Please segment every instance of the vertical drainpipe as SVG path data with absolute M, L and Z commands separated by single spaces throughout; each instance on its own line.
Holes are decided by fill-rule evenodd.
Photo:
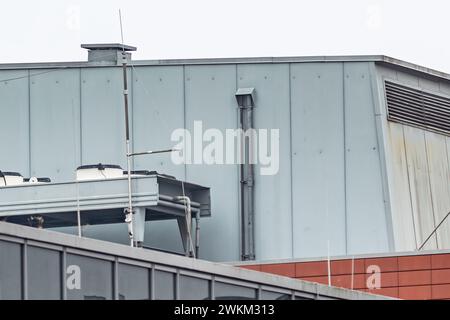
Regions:
M 240 136 L 241 142 L 241 149 L 240 178 L 240 204 L 241 226 L 241 256 L 242 260 L 255 260 L 254 222 L 254 171 L 253 150 L 254 137 L 250 134 L 247 141 L 245 134 L 248 130 L 253 128 L 254 88 L 239 88 L 236 94 L 236 97 L 239 108 L 239 119 L 240 127 L 245 135 Z

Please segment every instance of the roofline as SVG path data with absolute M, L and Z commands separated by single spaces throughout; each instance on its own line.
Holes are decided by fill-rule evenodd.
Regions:
M 309 63 L 332 62 L 371 62 L 396 68 L 405 69 L 417 73 L 424 74 L 444 80 L 450 81 L 450 74 L 408 62 L 383 55 L 351 55 L 347 56 L 302 56 L 280 57 L 255 57 L 233 58 L 212 58 L 190 59 L 145 60 L 132 60 L 133 66 L 166 66 L 189 65 L 209 65 L 244 64 L 266 64 L 289 63 Z M 77 68 L 102 67 L 109 67 L 114 66 L 109 63 L 81 61 L 83 62 L 57 62 L 0 64 L 0 70 L 40 69 Z

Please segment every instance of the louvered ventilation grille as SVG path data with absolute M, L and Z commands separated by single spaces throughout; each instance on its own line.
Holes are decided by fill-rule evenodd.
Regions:
M 450 135 L 450 98 L 445 97 L 391 82 L 385 80 L 385 87 L 388 109 L 388 119 L 392 121 L 403 123 L 433 131 Z

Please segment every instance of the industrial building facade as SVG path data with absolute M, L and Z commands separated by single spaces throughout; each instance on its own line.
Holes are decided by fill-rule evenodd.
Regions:
M 177 127 L 193 130 L 194 122 L 201 119 L 204 127 L 225 130 L 239 127 L 238 108 L 235 95 L 240 88 L 255 88 L 254 128 L 280 129 L 279 171 L 277 175 L 255 177 L 254 186 L 256 260 L 284 259 L 407 251 L 417 249 L 450 210 L 450 144 L 448 123 L 450 91 L 449 75 L 383 56 L 354 56 L 350 57 L 309 57 L 144 61 L 130 61 L 129 74 L 132 138 L 133 150 L 161 149 L 173 146 L 170 136 Z M 122 74 L 118 60 L 101 59 L 101 51 L 91 50 L 89 62 L 0 65 L 0 116 L 4 120 L 0 128 L 0 143 L 8 149 L 0 153 L 0 170 L 19 172 L 25 177 L 49 177 L 55 183 L 74 181 L 76 168 L 85 164 L 108 163 L 125 166 Z M 239 167 L 234 165 L 174 165 L 168 155 L 134 158 L 134 169 L 155 170 L 182 180 L 207 186 L 211 189 L 211 217 L 202 220 L 200 258 L 215 261 L 237 261 L 241 259 L 241 240 L 239 180 Z M 182 251 L 179 240 L 173 236 L 176 224 L 162 220 L 146 227 L 146 245 L 167 250 Z M 126 225 L 119 224 L 104 226 L 83 226 L 83 236 L 123 243 L 128 243 Z M 442 225 L 424 249 L 444 249 L 450 247 L 450 225 Z M 423 112 L 413 119 L 402 115 L 401 106 L 414 110 L 428 104 L 422 101 L 430 101 L 435 120 Z M 59 231 L 75 232 L 71 228 Z

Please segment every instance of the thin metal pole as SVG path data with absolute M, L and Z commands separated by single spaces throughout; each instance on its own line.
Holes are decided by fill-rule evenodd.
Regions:
M 123 29 L 122 18 L 121 9 L 119 9 L 119 19 L 120 23 L 121 39 L 123 52 L 125 51 L 124 38 Z
M 128 139 L 126 143 L 127 145 L 127 169 L 128 191 L 128 206 L 127 213 L 129 216 L 129 223 L 130 243 L 131 247 L 134 247 L 134 234 L 133 217 L 132 196 L 131 175 L 131 157 L 129 156 L 128 155 L 130 151 L 130 143 Z
M 330 240 L 328 240 L 327 243 L 327 264 L 328 282 L 328 286 L 331 286 L 331 268 L 330 251 Z
M 327 262 L 328 280 L 328 284 L 330 287 L 332 283 L 331 278 L 331 273 L 330 248 L 330 240 L 328 237 L 327 242 Z M 330 227 L 329 220 L 329 194 L 328 177 L 326 177 L 326 224 L 328 232 L 329 230 L 329 225 Z
M 130 141 L 129 118 L 128 89 L 127 74 L 127 60 L 124 43 L 123 34 L 122 19 L 121 10 L 119 10 L 120 26 L 123 51 L 122 52 L 123 83 L 124 89 L 123 93 L 124 97 L 125 117 L 126 143 L 127 170 L 128 186 L 128 200 L 127 217 L 127 221 L 129 224 L 129 229 L 130 243 L 131 247 L 134 247 L 133 213 L 132 200 L 131 172 L 131 152 Z
M 123 64 L 124 90 L 124 95 L 125 115 L 126 137 L 126 146 L 127 168 L 128 190 L 128 207 L 127 211 L 129 223 L 130 243 L 131 247 L 135 246 L 134 245 L 134 241 L 133 218 L 132 195 L 131 176 L 131 152 L 129 130 L 129 115 L 128 96 L 127 73 L 127 68 L 126 57 L 123 53 Z
M 134 156 L 149 155 L 156 154 L 167 153 L 179 151 L 181 150 L 177 149 L 168 149 L 166 150 L 148 151 L 142 152 L 138 152 L 130 154 L 130 156 Z
M 200 209 L 196 214 L 196 231 L 195 248 L 195 257 L 198 258 L 199 258 L 200 237 Z
M 352 256 L 352 260 L 350 261 L 352 261 L 351 276 L 351 290 L 355 289 L 354 288 L 354 256 Z
M 79 196 L 79 183 L 77 179 L 76 183 L 77 197 L 77 221 L 78 233 L 78 237 L 82 237 L 81 219 L 80 205 Z

